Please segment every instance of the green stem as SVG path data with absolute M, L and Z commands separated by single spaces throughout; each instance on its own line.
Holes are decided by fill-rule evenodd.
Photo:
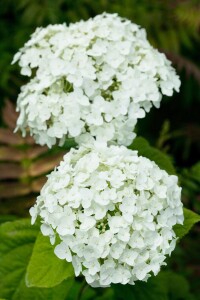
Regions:
M 85 278 L 84 280 L 78 294 L 77 300 L 81 300 L 83 294 L 85 290 L 88 286 L 86 280 L 85 282 Z

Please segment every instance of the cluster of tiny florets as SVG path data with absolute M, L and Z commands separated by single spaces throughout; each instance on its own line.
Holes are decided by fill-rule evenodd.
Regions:
M 88 20 L 68 25 L 50 25 L 45 28 L 38 28 L 25 45 L 14 57 L 13 63 L 18 61 L 21 68 L 21 74 L 29 76 L 31 80 L 21 88 L 17 103 L 19 114 L 16 130 L 20 129 L 25 136 L 27 129 L 40 145 L 46 144 L 50 147 L 57 143 L 63 145 L 67 138 L 74 138 L 80 149 L 71 149 L 60 164 L 49 176 L 35 205 L 30 209 L 33 224 L 38 216 L 42 223 L 41 227 L 42 235 L 49 236 L 57 257 L 73 263 L 76 276 L 83 274 L 90 285 L 106 287 L 112 283 L 133 284 L 138 280 L 146 281 L 152 274 L 156 275 L 165 263 L 166 256 L 171 254 L 175 246 L 177 238 L 173 229 L 174 224 L 183 224 L 183 211 L 180 197 L 181 189 L 177 184 L 177 177 L 168 174 L 149 159 L 139 156 L 137 151 L 128 150 L 125 146 L 130 145 L 135 135 L 134 130 L 139 118 L 143 118 L 153 105 L 158 108 L 163 95 L 171 96 L 174 90 L 179 91 L 180 80 L 167 58 L 151 46 L 147 40 L 145 30 L 125 19 L 120 18 L 117 14 L 104 14 Z
M 165 257 L 173 251 L 176 241 L 176 236 L 173 230 L 175 224 L 182 224 L 183 220 L 182 204 L 180 200 L 181 189 L 177 184 L 177 176 L 169 175 L 164 171 L 160 169 L 155 163 L 146 158 L 138 156 L 137 151 L 130 150 L 123 146 L 104 146 L 90 149 L 81 146 L 78 150 L 72 149 L 64 156 L 64 160 L 59 165 L 49 176 L 34 207 L 31 208 L 32 222 L 35 222 L 36 217 L 40 216 L 42 222 L 41 229 L 43 235 L 49 236 L 52 244 L 59 239 L 59 243 L 55 247 L 55 253 L 59 258 L 72 262 L 76 276 L 83 274 L 90 285 L 95 286 L 107 286 L 112 283 L 133 284 L 138 280 L 147 280 L 152 274 L 156 275 L 159 271 L 161 266 L 165 264 Z
M 133 131 L 137 122 L 138 118 L 143 118 L 153 105 L 159 107 L 162 95 L 172 96 L 174 90 L 179 91 L 180 81 L 169 61 L 164 54 L 160 53 L 150 45 L 147 39 L 145 30 L 125 19 L 120 18 L 117 14 L 104 14 L 88 20 L 68 25 L 50 25 L 45 28 L 38 28 L 27 43 L 15 56 L 13 62 L 19 61 L 22 74 L 32 77 L 29 83 L 23 86 L 18 98 L 17 108 L 20 114 L 17 124 L 17 129 L 21 129 L 25 136 L 27 128 L 38 144 L 46 144 L 50 147 L 58 141 L 61 146 L 68 137 L 74 137 L 79 144 L 86 132 L 97 140 L 125 145 L 130 145 L 135 135 Z

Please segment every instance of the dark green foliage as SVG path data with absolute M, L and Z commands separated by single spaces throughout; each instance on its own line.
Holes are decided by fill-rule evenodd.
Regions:
M 200 210 L 200 163 L 199 159 L 200 147 L 200 63 L 199 59 L 200 39 L 200 0 L 170 0 L 166 1 L 156 0 L 101 0 L 97 1 L 89 0 L 0 0 L 0 24 L 1 32 L 0 55 L 0 89 L 1 95 L 0 108 L 5 103 L 5 99 L 10 98 L 14 104 L 21 85 L 26 82 L 26 78 L 20 76 L 18 67 L 11 65 L 12 57 L 25 42 L 38 26 L 65 22 L 68 23 L 91 17 L 103 12 L 116 12 L 123 16 L 128 18 L 146 28 L 149 39 L 154 46 L 165 52 L 180 74 L 182 83 L 180 93 L 175 95 L 170 99 L 164 98 L 159 109 L 152 109 L 145 119 L 140 120 L 137 127 L 138 135 L 146 138 L 149 142 L 142 138 L 137 138 L 131 146 L 132 149 L 138 150 L 139 154 L 154 160 L 161 168 L 172 174 L 176 173 L 179 177 L 179 183 L 182 188 L 182 199 L 185 206 L 199 214 Z M 38 233 L 38 228 L 30 226 L 29 221 L 15 221 L 19 216 L 23 216 L 33 202 L 39 190 L 39 187 L 32 189 L 28 181 L 28 191 L 24 194 L 19 194 L 27 183 L 18 171 L 16 178 L 8 179 L 8 185 L 1 183 L 1 192 L 5 194 L 1 203 L 0 232 L 0 298 L 10 300 L 79 300 L 124 300 L 198 300 L 200 293 L 200 260 L 199 256 L 200 234 L 198 223 L 178 245 L 168 262 L 168 268 L 147 283 L 138 283 L 134 286 L 119 286 L 103 289 L 93 289 L 85 285 L 82 279 L 69 279 L 51 288 L 26 287 L 25 282 L 26 269 L 33 251 L 33 247 Z M 4 130 L 7 124 L 1 115 L 2 131 L 7 138 L 6 143 L 1 141 L 1 157 L 8 157 L 2 161 L 1 167 L 7 172 L 1 172 L 2 176 L 7 176 L 14 158 L 18 157 L 14 163 L 27 168 L 26 161 L 18 156 L 27 152 L 25 148 L 20 148 L 14 144 L 10 145 L 10 136 L 14 137 L 11 131 L 7 136 Z M 186 210 L 187 222 L 182 226 L 175 227 L 176 232 L 181 236 L 187 232 L 193 223 L 197 222 L 199 217 Z M 46 172 L 47 161 L 40 162 L 36 169 L 39 174 L 32 174 L 33 179 Z M 75 144 L 69 139 L 63 149 L 65 151 Z M 12 188 L 17 181 L 18 190 Z M 55 154 L 59 153 L 59 149 L 54 149 Z M 11 197 L 4 197 L 11 192 Z M 9 159 L 8 150 L 12 153 Z M 4 161 L 8 164 L 5 168 Z M 33 163 L 31 160 L 30 169 Z
M 140 137 L 136 137 L 133 142 L 129 147 L 129 148 L 133 150 L 137 150 L 139 155 L 142 156 L 146 157 L 155 162 L 161 169 L 166 170 L 168 174 L 176 174 L 176 172 L 174 168 L 171 160 L 170 157 L 160 150 L 157 149 L 149 145 L 149 143 L 144 138 Z
M 30 226 L 30 220 L 25 219 L 20 221 L 6 222 L 0 226 L 0 237 L 1 241 L 0 248 L 0 296 L 10 300 L 23 300 L 28 299 L 47 300 L 69 300 L 80 299 L 90 300 L 94 299 L 101 300 L 111 299 L 124 300 L 128 299 L 137 300 L 182 300 L 194 299 L 191 294 L 187 280 L 183 277 L 170 271 L 160 272 L 158 276 L 150 278 L 147 283 L 143 282 L 137 282 L 134 286 L 128 285 L 114 285 L 110 288 L 104 289 L 93 289 L 87 285 L 82 278 L 75 280 L 72 268 L 69 263 L 63 260 L 59 260 L 53 253 L 54 246 L 49 243 L 49 238 L 43 236 L 39 231 L 39 225 Z M 189 211 L 185 215 L 186 220 L 184 229 L 186 234 L 195 221 L 194 216 L 190 217 L 193 213 Z

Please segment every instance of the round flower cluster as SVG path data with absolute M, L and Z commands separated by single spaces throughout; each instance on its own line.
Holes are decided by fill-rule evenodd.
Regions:
M 60 259 L 64 259 L 73 264 L 76 276 L 82 273 L 91 286 L 107 286 L 112 283 L 133 284 L 137 280 L 147 280 L 152 273 L 156 275 L 159 271 L 161 266 L 165 264 L 164 259 L 173 251 L 176 241 L 176 236 L 172 227 L 177 223 L 182 224 L 183 220 L 182 204 L 180 200 L 181 189 L 177 184 L 177 176 L 169 175 L 164 171 L 160 169 L 155 163 L 146 158 L 137 155 L 137 151 L 130 150 L 123 146 L 116 146 L 93 148 L 89 149 L 81 146 L 78 150 L 72 149 L 64 156 L 64 160 L 59 165 L 49 176 L 34 207 L 30 209 L 33 224 L 38 215 L 42 221 L 41 230 L 43 234 L 50 237 L 51 243 L 55 244 L 55 237 L 59 236 L 60 242 L 55 247 L 55 253 Z
M 164 54 L 160 53 L 150 45 L 147 39 L 145 30 L 125 19 L 120 18 L 117 14 L 104 14 L 88 20 L 68 25 L 50 25 L 45 28 L 38 28 L 25 45 L 14 57 L 13 63 L 18 61 L 23 75 L 32 76 L 30 82 L 23 86 L 18 98 L 17 108 L 20 114 L 17 124 L 17 129 L 21 129 L 24 135 L 28 127 L 38 144 L 46 144 L 50 147 L 55 144 L 58 139 L 61 146 L 68 137 L 74 137 L 79 144 L 79 138 L 87 132 L 97 140 L 108 142 L 116 142 L 123 145 L 129 145 L 135 136 L 133 130 L 139 118 L 143 118 L 153 105 L 159 107 L 162 95 L 172 96 L 174 90 L 179 91 L 180 81 L 169 61 Z

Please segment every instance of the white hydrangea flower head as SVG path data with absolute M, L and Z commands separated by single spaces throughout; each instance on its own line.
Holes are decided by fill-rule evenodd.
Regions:
M 23 86 L 18 98 L 17 108 L 20 113 L 16 128 L 21 130 L 25 134 L 28 127 L 38 144 L 46 144 L 50 147 L 58 141 L 62 145 L 67 137 L 74 137 L 78 142 L 87 131 L 97 140 L 103 140 L 110 143 L 116 142 L 123 145 L 130 145 L 135 135 L 133 131 L 138 119 L 143 118 L 153 105 L 159 107 L 162 95 L 172 96 L 174 90 L 179 91 L 180 81 L 169 61 L 164 54 L 160 53 L 150 45 L 147 39 L 145 30 L 125 19 L 120 18 L 117 14 L 110 14 L 104 13 L 95 17 L 95 18 L 68 25 L 50 25 L 45 28 L 38 28 L 25 45 L 14 57 L 13 63 L 18 61 L 21 68 L 21 73 L 32 78 L 29 83 Z
M 89 284 L 95 287 L 100 286 L 108 286 L 112 283 L 131 284 L 138 280 L 146 281 L 152 274 L 156 275 L 165 263 L 165 259 L 174 249 L 177 238 L 173 229 L 174 224 L 183 224 L 183 213 L 182 204 L 180 199 L 181 189 L 177 184 L 177 176 L 169 175 L 158 167 L 155 163 L 144 157 L 138 156 L 137 151 L 130 150 L 123 146 L 103 146 L 96 148 L 89 148 L 82 146 L 78 149 L 72 149 L 64 156 L 64 160 L 59 165 L 49 176 L 34 207 L 31 208 L 32 224 L 39 215 L 42 223 L 41 228 L 43 235 L 50 237 L 50 242 L 54 244 L 57 236 L 60 242 L 55 247 L 55 253 L 57 257 L 72 263 L 75 271 L 75 275 L 83 274 Z

